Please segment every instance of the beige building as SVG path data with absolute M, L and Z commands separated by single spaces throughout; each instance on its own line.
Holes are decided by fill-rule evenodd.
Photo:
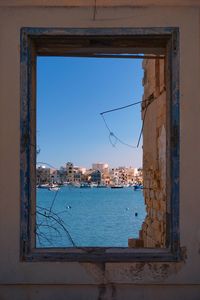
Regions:
M 75 183 L 79 183 L 83 181 L 85 181 L 85 175 L 84 175 L 86 171 L 86 168 L 84 168 L 75 166 L 73 167 L 74 175 L 74 181 Z
M 1 145 L 0 149 L 1 165 L 0 216 L 0 242 L 1 246 L 0 267 L 0 299 L 7 300 L 13 299 L 17 300 L 86 299 L 97 300 L 146 299 L 151 300 L 158 299 L 165 300 L 169 299 L 200 300 L 200 231 L 199 202 L 200 138 L 199 134 L 200 122 L 200 104 L 199 100 L 200 88 L 200 0 L 143 0 L 139 1 L 133 0 L 56 0 L 0 0 L 0 106 L 0 135 Z M 178 179 L 172 184 L 179 185 L 178 206 L 173 206 L 177 199 L 166 200 L 167 220 L 172 218 L 168 213 L 170 206 L 174 207 L 176 215 L 176 222 L 169 223 L 174 228 L 173 232 L 166 228 L 173 238 L 175 232 L 177 237 L 172 247 L 164 247 L 161 236 L 159 247 L 151 250 L 130 248 L 119 254 L 119 250 L 108 249 L 107 254 L 111 253 L 113 260 L 107 260 L 102 255 L 102 248 L 95 255 L 92 249 L 76 249 L 74 259 L 59 259 L 60 252 L 52 259 L 52 250 L 46 254 L 42 250 L 34 256 L 27 256 L 25 260 L 21 253 L 26 253 L 34 246 L 26 243 L 29 236 L 22 234 L 27 226 L 27 220 L 26 216 L 22 218 L 22 211 L 28 209 L 30 205 L 20 200 L 26 198 L 30 191 L 26 189 L 20 189 L 20 181 L 25 186 L 33 184 L 32 177 L 28 179 L 20 175 L 26 166 L 20 159 L 20 153 L 26 158 L 24 154 L 31 133 L 28 128 L 21 133 L 23 137 L 20 149 L 20 125 L 24 130 L 24 123 L 20 121 L 24 102 L 20 99 L 25 99 L 20 74 L 24 74 L 25 69 L 20 67 L 20 47 L 28 45 L 20 43 L 20 29 L 25 28 L 35 28 L 35 32 L 40 32 L 39 28 L 48 28 L 42 49 L 46 51 L 46 40 L 52 28 L 57 28 L 57 34 L 63 34 L 62 27 L 67 32 L 72 29 L 75 35 L 81 32 L 77 29 L 87 29 L 86 37 L 90 29 L 94 29 L 93 34 L 97 35 L 98 29 L 106 30 L 104 49 L 109 43 L 106 38 L 113 32 L 126 36 L 123 30 L 139 28 L 140 33 L 145 28 L 150 28 L 153 35 L 159 28 L 163 29 L 163 34 L 174 28 L 178 28 L 180 33 L 178 47 L 174 35 L 169 46 L 175 56 L 179 48 L 180 56 L 176 68 L 179 72 L 180 90 L 175 94 L 180 98 L 179 105 L 179 122 L 165 148 L 176 150 L 177 129 L 180 133 Z M 168 250 L 173 252 L 177 247 L 180 251 L 177 259 L 164 258 L 159 260 L 158 253 L 164 253 Z M 156 123 L 161 144 L 165 135 L 162 123 Z M 94 51 L 99 50 L 97 38 L 96 42 L 86 43 L 84 50 L 92 46 Z M 153 52 L 155 44 L 159 53 L 157 38 L 148 38 L 153 43 L 147 50 Z M 80 250 L 84 257 L 90 256 L 90 260 L 76 260 Z M 156 150 L 155 154 L 159 160 L 158 167 L 162 164 L 162 154 Z M 150 204 L 154 205 L 151 196 L 147 191 L 146 196 Z M 165 190 L 159 187 L 158 191 L 164 200 Z M 132 259 L 126 259 L 130 252 L 138 254 Z M 25 65 L 27 59 L 21 52 L 21 59 Z M 145 181 L 151 178 L 152 174 L 145 174 Z M 168 186 L 166 193 L 168 196 L 172 188 Z M 173 80 L 170 84 L 175 87 L 177 82 Z M 144 46 L 141 40 L 138 51 Z M 173 174 L 166 175 L 168 182 Z M 146 255 L 144 261 L 144 253 L 150 253 L 149 259 Z M 149 166 L 151 160 L 147 160 L 145 165 Z M 160 206 L 161 199 L 158 194 L 158 202 Z M 177 105 L 175 99 L 172 105 Z M 171 165 L 173 161 L 166 160 Z M 31 92 L 30 85 L 27 92 Z M 119 42 L 114 38 L 115 44 Z M 59 50 L 63 47 L 61 42 Z M 117 256 L 119 260 L 113 261 Z M 42 260 L 36 259 L 42 256 Z M 31 111 L 36 110 L 33 106 Z
M 100 172 L 106 174 L 104 175 L 108 174 L 109 170 L 109 167 L 107 163 L 94 163 L 92 164 L 92 168 L 93 170 L 97 170 L 102 171 Z
M 70 183 L 73 183 L 74 181 L 74 168 L 73 163 L 69 162 L 67 162 L 66 165 L 66 181 Z
M 130 184 L 130 185 L 134 184 L 137 177 L 137 174 L 136 169 L 129 167 L 130 168 L 124 167 L 117 167 L 119 168 L 114 168 L 110 169 L 109 175 L 110 179 L 110 182 L 113 184 L 128 184 L 126 185 Z
M 37 168 L 36 173 L 37 181 L 37 185 L 46 184 L 51 182 L 51 169 L 49 168 L 47 168 L 44 166 L 45 167 L 41 166 Z

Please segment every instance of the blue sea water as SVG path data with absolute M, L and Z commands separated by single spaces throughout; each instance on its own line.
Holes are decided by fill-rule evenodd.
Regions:
M 132 237 L 137 238 L 146 214 L 144 200 L 142 191 L 136 191 L 132 188 L 113 189 L 109 188 L 85 188 L 63 187 L 57 192 L 44 189 L 37 189 L 37 199 L 36 204 L 37 208 L 36 221 L 37 224 L 36 247 L 70 247 L 74 246 L 83 247 L 128 247 L 128 238 Z

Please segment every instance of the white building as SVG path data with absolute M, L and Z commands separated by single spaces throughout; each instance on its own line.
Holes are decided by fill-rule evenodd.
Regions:
M 98 170 L 102 172 L 100 173 L 107 174 L 109 173 L 109 165 L 107 163 L 103 163 L 97 162 L 99 163 L 93 163 L 92 165 L 92 169 L 94 170 Z

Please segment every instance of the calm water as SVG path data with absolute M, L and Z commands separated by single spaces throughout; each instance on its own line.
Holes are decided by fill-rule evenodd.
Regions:
M 69 247 L 73 246 L 73 241 L 76 246 L 101 246 L 124 247 L 128 247 L 128 238 L 133 237 L 137 237 L 143 221 L 146 215 L 143 195 L 141 191 L 134 191 L 133 188 L 114 189 L 106 188 L 83 188 L 63 187 L 57 192 L 53 191 L 49 191 L 45 189 L 37 189 L 37 221 L 38 225 L 37 232 L 37 247 Z

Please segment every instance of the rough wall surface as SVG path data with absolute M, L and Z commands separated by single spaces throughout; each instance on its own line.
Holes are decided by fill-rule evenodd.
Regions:
M 83 8 L 34 6 L 34 0 L 31 7 L 17 7 L 17 1 L 12 0 L 16 7 L 6 7 L 6 0 L 0 10 L 0 138 L 1 142 L 0 151 L 0 168 L 1 172 L 0 189 L 0 286 L 0 299 L 6 300 L 43 299 L 115 299 L 169 299 L 200 300 L 200 231 L 199 202 L 200 137 L 198 131 L 200 127 L 200 107 L 199 103 L 200 85 L 200 41 L 199 8 L 174 7 L 171 1 L 171 7 L 157 7 L 158 1 L 152 1 L 152 6 L 140 7 L 98 8 L 94 20 L 94 6 Z M 20 27 L 75 27 L 79 28 L 96 27 L 167 27 L 179 26 L 180 30 L 180 44 L 181 48 L 180 67 L 180 103 L 180 129 L 181 133 L 180 150 L 180 227 L 181 247 L 185 248 L 185 260 L 175 263 L 112 263 L 100 264 L 55 262 L 35 263 L 23 263 L 19 261 L 20 203 L 20 163 L 19 159 L 20 115 Z
M 143 82 L 144 88 L 143 102 L 142 109 L 142 118 L 144 123 L 143 136 L 143 166 L 144 188 L 144 196 L 146 207 L 147 215 L 140 231 L 140 237 L 143 241 L 144 247 L 165 247 L 166 235 L 166 156 L 166 91 L 164 79 L 165 78 L 164 61 L 159 59 L 153 60 L 143 60 L 144 78 Z M 150 99 L 152 96 L 152 102 L 147 102 L 146 99 Z

